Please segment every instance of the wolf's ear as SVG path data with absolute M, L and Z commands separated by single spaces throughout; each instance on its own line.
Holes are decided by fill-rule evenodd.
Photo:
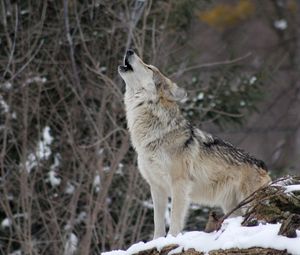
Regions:
M 187 91 L 186 93 L 185 89 L 178 87 L 176 83 L 172 83 L 172 84 L 168 89 L 164 89 L 164 93 L 167 99 L 171 101 L 180 101 L 186 98 L 187 96 Z

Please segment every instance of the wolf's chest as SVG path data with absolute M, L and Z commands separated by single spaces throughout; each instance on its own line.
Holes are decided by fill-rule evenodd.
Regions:
M 150 154 L 138 153 L 138 163 L 139 169 L 143 177 L 150 183 L 156 183 L 162 185 L 162 184 L 167 185 L 170 183 L 170 166 L 170 159 L 167 154 L 161 151 L 158 151 L 158 152 Z

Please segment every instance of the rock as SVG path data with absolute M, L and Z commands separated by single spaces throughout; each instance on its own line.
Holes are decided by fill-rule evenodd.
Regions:
M 278 233 L 279 235 L 283 235 L 289 237 L 289 238 L 293 238 L 297 237 L 296 230 L 300 230 L 300 215 L 292 214 L 285 220 L 284 220 Z
M 179 247 L 177 246 L 179 245 L 173 244 L 175 245 L 168 245 L 164 247 L 159 251 L 155 248 L 150 249 L 141 251 L 142 252 L 134 253 L 137 255 L 166 255 L 171 251 Z
M 279 250 L 267 248 L 252 247 L 254 248 L 242 249 L 234 248 L 225 250 L 219 249 L 221 250 L 214 250 L 207 253 L 205 254 L 212 255 L 264 255 L 288 255 L 289 253 L 285 250 Z M 165 247 L 160 251 L 156 249 L 145 250 L 135 254 L 133 255 L 166 255 L 171 251 L 177 248 L 179 246 L 175 245 L 170 245 Z M 180 252 L 181 253 L 173 253 L 171 254 L 190 255 L 204 255 L 205 253 L 197 251 L 194 249 L 188 249 L 188 250 Z
M 288 177 L 281 178 L 272 182 L 272 184 L 266 187 L 260 189 L 247 199 L 250 201 L 244 205 L 247 207 L 246 213 L 244 215 L 245 218 L 242 224 L 244 226 L 252 226 L 256 225 L 260 223 L 283 223 L 282 230 L 278 233 L 287 236 L 295 236 L 296 232 L 294 231 L 299 228 L 300 208 L 300 192 L 298 191 L 286 192 L 286 186 L 300 184 L 300 177 L 294 177 L 286 176 Z M 292 227 L 294 230 L 289 231 L 288 228 Z

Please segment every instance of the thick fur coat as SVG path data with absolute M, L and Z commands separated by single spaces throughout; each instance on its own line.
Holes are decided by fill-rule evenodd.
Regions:
M 128 50 L 124 59 L 124 65 L 119 66 L 119 73 L 126 84 L 125 101 L 128 126 L 131 136 L 132 143 L 138 154 L 138 166 L 142 175 L 150 185 L 151 193 L 154 206 L 154 223 L 155 227 L 154 238 L 165 236 L 165 227 L 164 216 L 169 196 L 172 202 L 171 213 L 171 221 L 169 233 L 175 236 L 183 229 L 186 213 L 191 202 L 212 206 L 220 206 L 226 213 L 251 193 L 263 185 L 267 184 L 270 180 L 265 164 L 232 145 L 201 130 L 191 125 L 189 121 L 184 118 L 179 108 L 178 102 L 187 96 L 185 91 L 166 77 L 155 67 L 144 63 L 133 51 Z

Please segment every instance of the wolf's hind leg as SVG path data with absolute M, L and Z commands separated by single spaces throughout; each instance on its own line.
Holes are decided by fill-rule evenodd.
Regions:
M 159 238 L 157 237 L 165 236 L 166 231 L 165 230 L 165 220 L 164 218 L 167 206 L 168 199 L 168 195 L 164 189 L 160 187 L 155 185 L 151 185 L 151 194 L 154 206 L 154 229 L 155 227 L 154 234 L 154 239 Z

